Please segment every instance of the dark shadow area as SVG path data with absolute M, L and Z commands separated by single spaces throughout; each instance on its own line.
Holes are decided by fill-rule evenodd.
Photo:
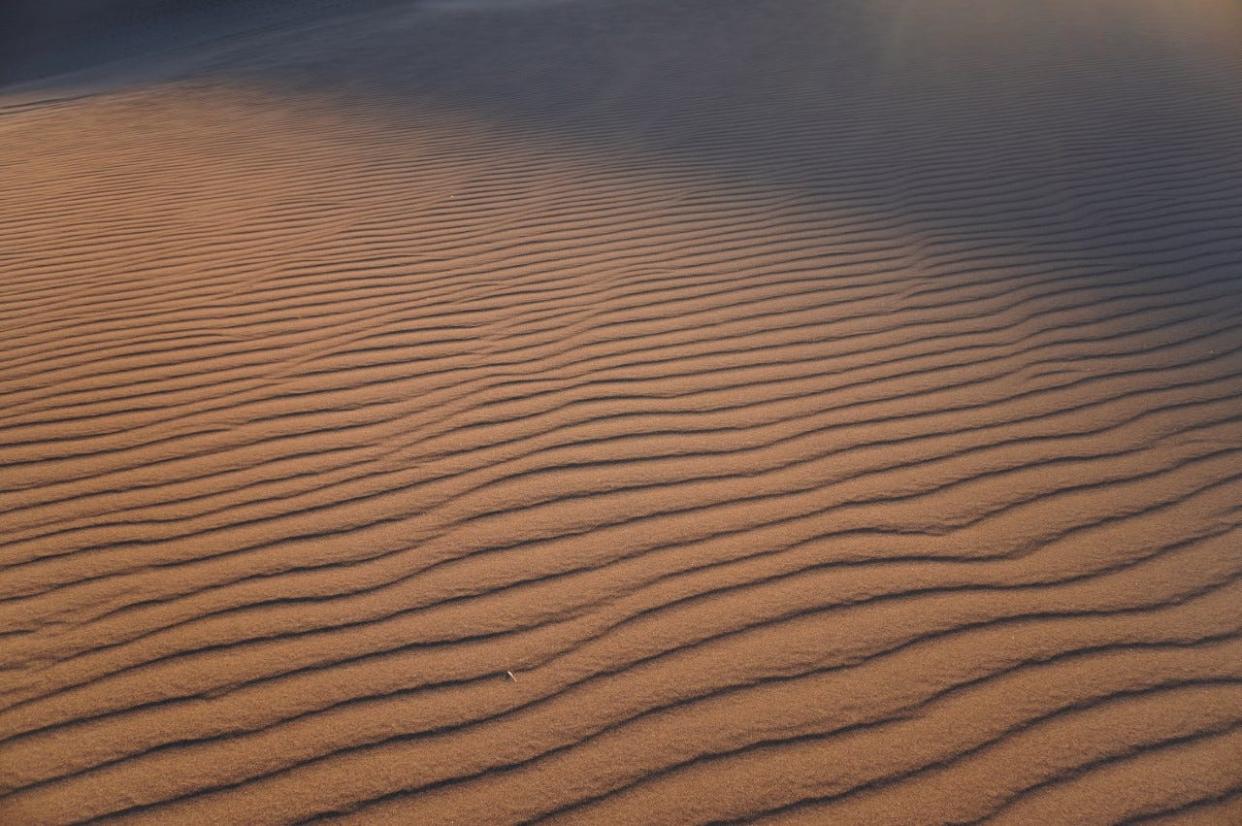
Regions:
M 87 0 L 11 0 L 0 5 L 0 85 L 21 84 L 71 72 L 107 73 L 111 63 L 200 49 L 219 42 L 335 14 L 347 13 L 376 3 L 352 3 L 345 0 Z
M 1242 266 L 1242 11 L 1229 2 L 1140 0 L 1020 2 L 873 0 L 805 0 L 570 2 L 447 0 L 408 4 L 354 23 L 284 40 L 279 61 L 266 51 L 237 64 L 237 80 L 283 95 L 329 97 L 348 111 L 414 127 L 441 112 L 460 112 L 547 141 L 662 168 L 704 170 L 740 186 L 791 192 L 799 198 L 849 207 L 895 224 L 918 244 L 960 242 L 966 247 L 1019 248 L 1038 257 L 1094 259 L 1124 268 L 1159 263 L 1171 257 L 1217 255 Z
M 868 213 L 908 234 L 913 246 L 959 245 L 1135 268 L 1193 254 L 1242 264 L 1242 11 L 1227 0 L 1122 0 L 1027 2 L 872 0 L 627 0 L 453 0 L 359 3 L 210 0 L 82 0 L 67 4 L 24 3 L 16 74 L 83 66 L 109 55 L 149 53 L 210 31 L 230 52 L 196 79 L 266 91 L 273 99 L 324 100 L 355 118 L 414 129 L 448 113 L 478 118 L 514 136 L 596 154 L 603 161 L 704 172 L 736 186 L 761 188 Z

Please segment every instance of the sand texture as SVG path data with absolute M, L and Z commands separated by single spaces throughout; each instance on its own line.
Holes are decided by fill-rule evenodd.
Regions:
M 1233 0 L 398 0 L 345 3 L 95 1 L 73 23 L 27 15 L 28 42 L 0 94 L 0 824 L 642 824 L 1242 824 L 1242 6 Z

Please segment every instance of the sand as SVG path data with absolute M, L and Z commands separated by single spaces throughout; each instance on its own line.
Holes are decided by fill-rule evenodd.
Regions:
M 1242 8 L 1230 0 L 456 0 L 294 4 L 98 1 L 60 20 L 27 14 L 21 52 L 0 97 L 0 824 L 524 823 L 667 824 L 703 823 L 968 824 L 1242 823 Z

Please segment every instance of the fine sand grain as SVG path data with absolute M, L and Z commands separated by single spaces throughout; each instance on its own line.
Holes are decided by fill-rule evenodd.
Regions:
M 1242 824 L 1242 7 L 1233 0 L 452 0 L 305 4 L 95 0 L 70 20 L 27 14 L 28 47 L 0 98 L 0 824 L 273 824 L 313 820 L 405 824 L 491 823 L 1164 824 Z

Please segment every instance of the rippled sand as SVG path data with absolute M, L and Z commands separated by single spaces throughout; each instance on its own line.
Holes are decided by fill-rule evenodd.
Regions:
M 79 18 L 81 39 L 112 33 L 118 52 L 59 65 L 76 73 L 0 87 L 0 823 L 267 824 L 331 818 L 360 823 L 682 823 L 969 824 L 1242 823 L 1242 8 L 1229 0 L 547 0 L 386 2 L 267 9 L 224 3 Z

